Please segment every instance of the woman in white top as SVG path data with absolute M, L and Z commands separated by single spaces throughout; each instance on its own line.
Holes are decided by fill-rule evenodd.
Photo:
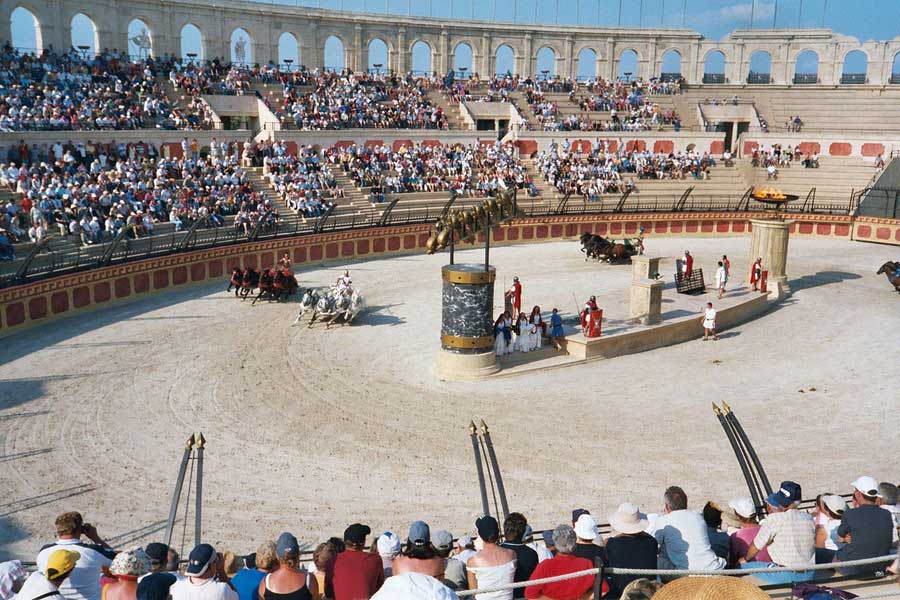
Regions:
M 514 551 L 499 546 L 500 536 L 499 524 L 492 516 L 484 516 L 476 520 L 476 527 L 479 536 L 483 542 L 483 548 L 468 560 L 466 564 L 469 589 L 488 588 L 508 584 L 514 581 L 516 562 L 516 555 Z M 476 600 L 513 600 L 513 589 L 508 589 L 495 592 L 474 595 Z
M 704 335 L 703 339 L 704 341 L 708 340 L 710 335 L 715 340 L 719 340 L 716 330 L 716 311 L 713 307 L 712 303 L 708 302 L 705 309 L 703 318 L 701 322 L 704 330 Z
M 816 533 L 815 543 L 816 549 L 816 563 L 823 563 L 832 562 L 836 553 L 844 544 L 837 541 L 837 530 L 841 523 L 842 516 L 846 508 L 846 502 L 841 496 L 830 494 L 825 494 L 818 499 L 815 513 Z
M 527 316 L 520 312 L 517 321 L 517 336 L 515 342 L 515 350 L 522 352 L 529 352 L 531 348 L 530 335 L 530 325 Z

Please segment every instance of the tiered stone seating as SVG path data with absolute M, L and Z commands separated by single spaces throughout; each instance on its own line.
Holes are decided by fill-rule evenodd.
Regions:
M 860 190 L 869 185 L 876 174 L 872 161 L 858 158 L 819 157 L 820 169 L 807 169 L 799 162 L 793 162 L 791 168 L 779 168 L 777 181 L 768 180 L 765 168 L 749 168 L 749 159 L 743 161 L 749 170 L 750 184 L 759 187 L 773 187 L 787 194 L 797 194 L 802 202 L 812 188 L 816 188 L 816 203 L 849 203 L 852 192 Z

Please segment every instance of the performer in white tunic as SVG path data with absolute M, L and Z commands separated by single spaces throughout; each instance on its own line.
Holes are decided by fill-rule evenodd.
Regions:
M 495 337 L 494 348 L 495 352 L 498 356 L 502 356 L 512 352 L 512 345 L 511 324 L 505 312 L 499 316 L 494 325 L 494 333 Z
M 543 321 L 540 306 L 535 305 L 532 310 L 531 314 L 529 318 L 529 322 L 536 326 L 537 335 L 534 340 L 534 348 L 539 349 L 542 347 L 542 339 L 546 331 L 546 327 Z
M 713 307 L 712 303 L 708 302 L 705 309 L 702 324 L 704 331 L 703 341 L 707 341 L 711 335 L 713 340 L 718 340 L 719 338 L 716 331 L 716 311 Z
M 535 323 L 529 323 L 528 327 L 529 329 L 529 341 L 531 350 L 538 350 L 541 346 L 541 337 L 539 329 Z
M 515 350 L 522 352 L 529 352 L 531 348 L 530 333 L 530 325 L 526 316 L 520 312 L 517 323 L 518 333 L 515 343 Z

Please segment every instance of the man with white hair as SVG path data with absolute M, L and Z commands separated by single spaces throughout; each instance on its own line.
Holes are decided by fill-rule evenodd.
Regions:
M 566 575 L 594 568 L 592 560 L 574 555 L 578 538 L 574 529 L 566 524 L 562 524 L 553 529 L 553 538 L 557 552 L 555 556 L 538 564 L 531 575 L 530 581 Z M 578 577 L 555 582 L 529 586 L 525 590 L 525 598 L 534 600 L 543 598 L 553 600 L 563 598 L 582 598 L 594 585 L 595 575 L 584 575 Z M 609 589 L 608 584 L 603 580 L 601 593 L 605 594 Z

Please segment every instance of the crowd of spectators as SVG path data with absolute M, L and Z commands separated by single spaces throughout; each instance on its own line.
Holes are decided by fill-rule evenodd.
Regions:
M 252 190 L 234 146 L 212 143 L 208 155 L 202 156 L 189 150 L 180 158 L 161 156 L 153 143 L 56 143 L 30 146 L 23 141 L 9 149 L 5 161 L 0 166 L 0 184 L 16 196 L 5 207 L 3 224 L 15 242 L 24 241 L 39 242 L 51 232 L 79 237 L 83 244 L 94 244 L 114 238 L 124 227 L 131 238 L 152 234 L 157 223 L 172 222 L 176 231 L 187 228 L 199 219 L 208 217 L 210 226 L 222 226 L 233 214 L 235 227 L 248 234 L 265 214 L 268 224 L 277 222 L 279 215 L 266 196 Z
M 572 510 L 571 519 L 536 536 L 523 513 L 510 512 L 501 523 L 492 516 L 477 517 L 470 532 L 456 537 L 446 530 L 433 531 L 425 521 L 413 521 L 405 537 L 389 531 L 375 536 L 369 526 L 355 522 L 338 535 L 318 544 L 311 556 L 302 554 L 297 538 L 287 531 L 274 540 L 262 541 L 255 552 L 241 556 L 232 551 L 218 552 L 209 544 L 196 545 L 180 572 L 178 553 L 161 543 L 115 552 L 77 512 L 64 513 L 56 519 L 57 540 L 43 547 L 37 557 L 37 571 L 29 576 L 17 560 L 0 564 L 0 600 L 10 600 L 16 591 L 18 600 L 35 600 L 56 591 L 69 600 L 296 600 L 455 600 L 459 590 L 501 588 L 475 598 L 569 600 L 589 598 L 597 585 L 604 599 L 650 600 L 659 589 L 679 580 L 677 572 L 760 568 L 750 581 L 733 579 L 726 584 L 734 589 L 756 589 L 752 583 L 783 584 L 813 581 L 817 574 L 867 578 L 896 570 L 897 533 L 900 517 L 898 486 L 863 475 L 849 485 L 852 495 L 819 494 L 811 511 L 801 509 L 801 486 L 785 480 L 757 506 L 748 498 L 733 499 L 723 507 L 707 501 L 699 511 L 689 508 L 688 496 L 679 485 L 664 490 L 660 513 L 644 513 L 633 502 L 624 502 L 606 517 L 609 533 L 602 534 L 597 518 L 586 508 Z M 652 580 L 631 574 L 575 575 L 599 566 L 616 569 L 658 569 L 670 572 Z M 846 566 L 850 561 L 878 559 L 866 565 Z M 504 586 L 523 582 L 535 582 L 515 590 Z M 569 576 L 558 581 L 536 582 L 558 576 Z M 790 571 L 768 571 L 772 567 L 788 567 Z M 829 565 L 827 569 L 813 570 L 814 565 Z
M 637 190 L 636 179 L 662 179 L 709 178 L 710 169 L 715 166 L 715 159 L 708 153 L 689 152 L 655 153 L 645 150 L 629 150 L 622 148 L 612 151 L 608 140 L 601 141 L 597 139 L 590 152 L 585 155 L 573 152 L 569 141 L 565 140 L 562 146 L 555 141 L 545 150 L 539 153 L 534 163 L 539 174 L 562 194 L 571 193 L 582 197 L 589 201 L 598 201 L 602 194 L 613 193 L 618 194 Z
M 304 217 L 318 217 L 334 204 L 335 200 L 344 197 L 342 186 L 338 185 L 328 164 L 320 158 L 319 153 L 310 146 L 300 148 L 297 155 L 288 154 L 286 144 L 277 141 L 271 144 L 271 150 L 263 159 L 264 172 L 267 176 L 271 184 L 289 207 Z
M 144 59 L 134 62 L 118 50 L 105 50 L 93 56 L 86 56 L 74 49 L 61 53 L 49 47 L 38 56 L 20 52 L 7 43 L 0 52 L 0 131 L 71 130 L 121 130 L 147 128 L 194 129 L 209 126 L 210 120 L 208 108 L 198 99 L 184 107 L 177 107 L 171 104 L 164 91 L 161 80 L 167 69 L 176 63 L 171 59 Z

